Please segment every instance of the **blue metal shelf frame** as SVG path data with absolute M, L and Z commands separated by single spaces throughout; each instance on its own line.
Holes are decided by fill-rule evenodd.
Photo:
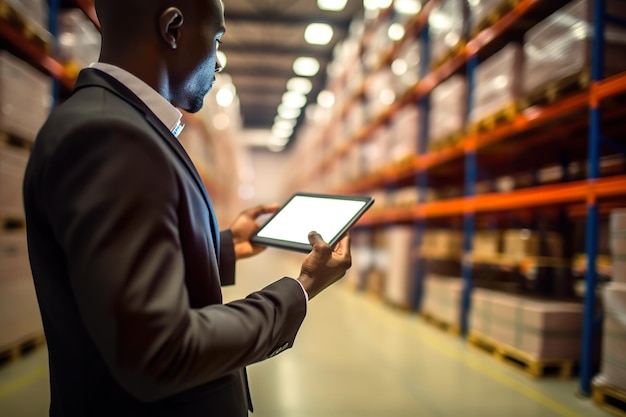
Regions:
M 430 127 L 429 119 L 430 107 L 430 93 L 417 101 L 418 111 L 418 122 L 417 155 L 423 155 L 427 153 L 428 149 L 428 142 Z M 416 311 L 420 311 L 423 295 L 423 291 L 425 275 L 425 261 L 420 255 L 413 260 L 414 281 L 412 307 Z M 427 22 L 418 35 L 420 43 L 420 60 L 419 75 L 420 79 L 426 76 L 430 72 L 431 56 L 431 50 L 429 25 Z M 418 196 L 418 204 L 426 203 L 426 193 L 428 185 L 428 180 L 427 173 L 420 169 L 415 178 Z M 421 248 L 426 227 L 424 219 L 415 220 L 414 227 L 414 248 Z
M 58 50 L 58 24 L 60 8 L 60 0 L 49 0 L 48 30 L 52 36 L 53 41 L 52 46 L 52 53 L 55 54 Z M 61 85 L 59 80 L 54 77 L 52 79 L 52 108 L 54 108 L 58 102 L 60 95 Z

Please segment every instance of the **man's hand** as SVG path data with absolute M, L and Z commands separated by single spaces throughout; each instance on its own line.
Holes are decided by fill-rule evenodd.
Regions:
M 310 300 L 326 288 L 334 283 L 344 276 L 346 272 L 351 266 L 350 237 L 347 235 L 339 241 L 333 249 L 325 242 L 319 234 L 315 232 L 311 232 L 308 237 L 313 249 L 303 262 L 300 275 L 298 279 L 308 294 Z
M 260 226 L 255 219 L 264 214 L 274 213 L 280 207 L 277 205 L 262 205 L 243 211 L 234 221 L 230 228 L 233 238 L 236 260 L 247 258 L 255 255 L 263 251 L 267 247 L 256 245 L 251 245 L 250 238 L 259 230 Z

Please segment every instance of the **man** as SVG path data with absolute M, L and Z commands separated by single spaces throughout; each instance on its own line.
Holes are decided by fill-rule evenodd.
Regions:
M 52 113 L 39 134 L 26 172 L 24 188 L 30 259 L 49 349 L 51 396 L 50 416 L 135 416 L 246 416 L 250 407 L 244 366 L 274 356 L 292 345 L 306 312 L 307 294 L 310 299 L 344 275 L 351 262 L 348 237 L 333 250 L 315 232 L 308 235 L 314 249 L 304 261 L 299 278 L 283 278 L 240 301 L 223 304 L 220 285 L 233 283 L 235 259 L 251 256 L 264 249 L 250 245 L 249 238 L 258 228 L 255 217 L 276 208 L 260 207 L 246 211 L 236 219 L 229 231 L 219 233 L 211 203 L 190 160 L 175 137 L 180 130 L 180 114 L 173 105 L 192 112 L 199 110 L 221 66 L 216 59 L 216 47 L 225 31 L 223 6 L 220 0 L 99 0 L 95 3 L 103 34 L 100 62 L 80 73 L 72 96 Z

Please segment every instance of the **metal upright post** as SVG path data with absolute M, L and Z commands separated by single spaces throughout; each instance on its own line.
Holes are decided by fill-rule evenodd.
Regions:
M 58 52 L 58 23 L 60 7 L 60 0 L 49 0 L 48 30 L 52 36 L 52 53 L 55 54 Z M 52 103 L 51 110 L 55 107 L 59 99 L 60 93 L 60 81 L 53 77 L 52 80 Z
M 471 212 L 465 212 L 464 216 L 462 272 L 463 283 L 462 296 L 461 315 L 460 319 L 461 335 L 466 336 L 469 330 L 469 314 L 471 307 L 471 296 L 473 284 L 472 274 L 473 270 L 472 251 L 472 243 L 475 230 L 475 213 Z M 477 177 L 477 166 L 476 153 L 475 149 L 466 150 L 465 157 L 465 197 L 471 197 L 475 195 L 475 185 Z M 469 120 L 470 113 L 474 105 L 476 80 L 475 79 L 478 59 L 475 55 L 469 58 L 467 65 L 467 89 L 466 112 L 465 121 Z
M 595 319 L 596 315 L 596 288 L 597 274 L 596 265 L 598 232 L 597 227 L 599 219 L 596 197 L 588 199 L 587 206 L 586 241 L 587 268 L 586 275 L 586 288 L 584 300 L 584 310 L 580 365 L 580 390 L 583 395 L 590 395 L 594 369 L 594 337 L 597 333 L 598 327 Z M 604 78 L 604 50 L 605 0 L 595 0 L 593 10 L 593 36 L 592 59 L 592 84 Z M 588 144 L 588 153 L 589 175 L 588 181 L 592 182 L 599 178 L 599 146 L 601 138 L 601 116 L 599 104 L 594 97 L 590 104 L 590 120 Z
M 422 155 L 426 154 L 428 149 L 430 102 L 430 94 L 420 98 L 417 103 L 419 116 L 418 123 L 417 154 Z M 427 22 L 419 34 L 420 44 L 420 59 L 419 78 L 422 79 L 430 72 L 431 51 L 429 26 Z M 415 277 L 412 307 L 419 312 L 421 306 L 425 273 L 425 260 L 420 256 L 415 258 L 414 263 L 414 273 Z M 426 196 L 428 184 L 428 178 L 427 173 L 423 171 L 419 171 L 415 178 L 418 196 L 418 204 L 422 204 L 426 202 Z M 418 249 L 422 246 L 424 233 L 426 228 L 424 219 L 417 219 L 414 224 L 414 247 Z

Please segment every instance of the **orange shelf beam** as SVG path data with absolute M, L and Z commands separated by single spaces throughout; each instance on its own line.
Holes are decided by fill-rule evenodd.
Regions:
M 503 193 L 481 195 L 474 197 L 465 197 L 427 203 L 413 207 L 391 208 L 364 216 L 362 224 L 367 225 L 381 224 L 427 218 L 458 216 L 469 213 L 500 211 L 543 206 L 548 205 L 595 201 L 599 198 L 626 196 L 626 175 L 619 176 L 561 184 L 543 186 Z

